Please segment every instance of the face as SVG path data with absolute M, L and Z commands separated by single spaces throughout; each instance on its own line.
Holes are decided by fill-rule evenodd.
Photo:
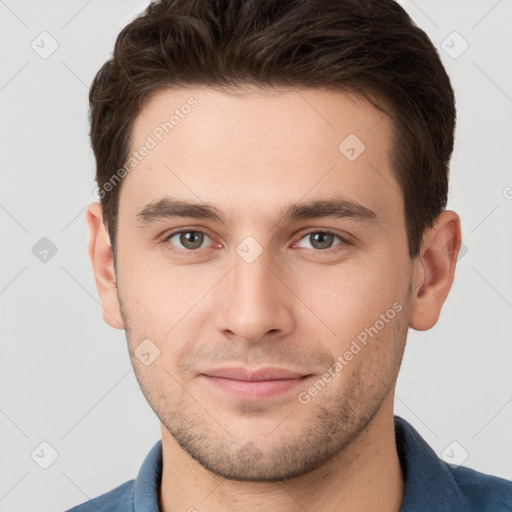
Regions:
M 270 481 L 302 474 L 318 467 L 348 446 L 374 417 L 393 390 L 401 360 L 409 322 L 412 265 L 408 253 L 402 194 L 390 166 L 391 126 L 387 118 L 361 97 L 323 90 L 283 91 L 254 90 L 250 93 L 229 93 L 208 89 L 161 91 L 144 107 L 133 128 L 132 150 L 137 151 L 151 139 L 156 143 L 125 178 L 120 192 L 117 244 L 117 291 L 134 371 L 143 392 L 170 437 L 207 469 L 223 477 L 241 480 Z M 177 108 L 179 113 L 167 133 L 161 126 Z

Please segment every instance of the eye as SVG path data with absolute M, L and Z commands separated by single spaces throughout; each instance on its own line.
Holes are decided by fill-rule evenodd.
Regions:
M 170 251 L 178 253 L 188 253 L 197 252 L 199 249 L 207 247 L 208 243 L 213 241 L 204 231 L 189 229 L 185 230 L 176 231 L 164 237 L 163 242 L 168 245 Z M 327 230 L 318 230 L 309 232 L 302 236 L 296 246 L 302 247 L 319 251 L 325 251 L 334 247 L 340 246 L 341 250 L 352 243 L 337 233 Z M 310 244 L 305 246 L 299 244 Z
M 324 250 L 332 248 L 333 246 L 344 245 L 351 245 L 348 241 L 336 233 L 329 231 L 311 231 L 304 236 L 299 240 L 303 241 L 304 240 L 310 244 L 310 246 L 305 248 L 319 250 Z M 338 239 L 340 243 L 334 243 Z
M 201 231 L 195 230 L 185 230 L 172 233 L 165 238 L 165 242 L 166 241 L 175 246 L 183 251 L 193 251 L 197 249 L 201 248 L 206 239 L 211 240 L 209 236 L 205 233 Z

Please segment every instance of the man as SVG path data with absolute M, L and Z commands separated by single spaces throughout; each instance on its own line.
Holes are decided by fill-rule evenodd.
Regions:
M 132 365 L 142 391 L 161 422 L 162 439 L 152 448 L 136 478 L 72 510 L 196 511 L 512 511 L 512 482 L 442 462 L 409 423 L 393 415 L 394 390 L 409 327 L 426 331 L 435 325 L 453 281 L 461 234 L 458 214 L 446 210 L 449 162 L 453 147 L 455 108 L 451 83 L 430 40 L 393 0 L 214 1 L 166 0 L 153 3 L 119 34 L 112 57 L 97 74 L 90 91 L 91 137 L 97 165 L 98 202 L 88 206 L 89 250 L 106 323 L 126 331 Z

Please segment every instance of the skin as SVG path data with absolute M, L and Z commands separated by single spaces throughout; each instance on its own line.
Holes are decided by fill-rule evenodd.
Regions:
M 403 497 L 404 481 L 395 445 L 393 421 L 394 390 L 409 327 L 423 331 L 435 325 L 452 284 L 460 242 L 460 219 L 454 211 L 442 211 L 432 228 L 425 231 L 419 257 L 409 258 L 402 194 L 390 166 L 391 123 L 361 96 L 325 90 L 253 90 L 247 93 L 209 89 L 161 90 L 145 105 L 133 128 L 132 150 L 140 147 L 154 128 L 192 95 L 199 103 L 124 179 L 120 193 L 116 261 L 116 272 L 99 202 L 90 204 L 87 213 L 90 255 L 106 323 L 126 331 L 133 368 L 144 395 L 162 423 L 163 471 L 159 500 L 162 511 L 249 511 L 398 511 Z M 215 387 L 200 373 L 219 366 L 282 367 L 313 375 L 293 389 L 272 397 L 255 400 L 233 396 Z M 335 194 L 362 205 L 376 213 L 376 221 L 347 218 L 319 218 L 284 221 L 280 213 L 285 205 L 330 198 Z M 144 206 L 167 195 L 183 200 L 216 205 L 224 221 L 172 217 L 141 226 L 136 217 Z M 353 340 L 397 303 L 402 307 L 306 405 L 298 400 L 350 347 Z M 355 134 L 367 148 L 351 162 L 337 148 L 348 134 Z M 179 229 L 206 232 L 197 251 L 185 256 L 187 240 L 170 234 Z M 236 249 L 247 236 L 254 237 L 263 252 L 249 264 Z M 161 352 L 151 364 L 143 365 L 133 352 L 147 338 Z M 321 235 L 326 230 L 336 231 L 343 239 Z

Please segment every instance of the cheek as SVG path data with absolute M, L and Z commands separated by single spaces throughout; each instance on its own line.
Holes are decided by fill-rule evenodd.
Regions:
M 122 285 L 122 295 L 127 308 L 139 321 L 145 324 L 150 323 L 160 325 L 167 324 L 169 328 L 195 306 L 215 282 L 215 276 L 205 267 L 200 269 L 194 265 L 185 265 L 177 266 L 160 259 L 153 261 L 133 256 L 124 266 L 120 265 L 119 280 Z
M 297 294 L 335 334 L 329 333 L 341 340 L 356 335 L 359 331 L 372 324 L 397 301 L 401 300 L 400 290 L 404 286 L 400 282 L 401 277 L 391 270 L 381 260 L 374 264 L 341 264 L 337 266 L 312 268 L 309 272 L 297 280 Z M 396 280 L 390 277 L 395 274 Z
M 142 264 L 135 258 L 129 262 L 129 270 L 120 272 L 120 292 L 124 312 L 128 317 L 129 334 L 127 337 L 132 354 L 143 340 L 149 339 L 159 349 L 159 359 L 155 362 L 175 373 L 177 362 L 181 360 L 184 352 L 191 350 L 198 338 L 198 332 L 203 324 L 202 320 L 206 317 L 208 304 L 207 295 L 219 278 L 214 271 L 203 270 L 199 271 L 194 265 L 177 267 L 166 265 L 152 266 Z M 169 375 L 161 374 L 164 379 L 172 379 Z

